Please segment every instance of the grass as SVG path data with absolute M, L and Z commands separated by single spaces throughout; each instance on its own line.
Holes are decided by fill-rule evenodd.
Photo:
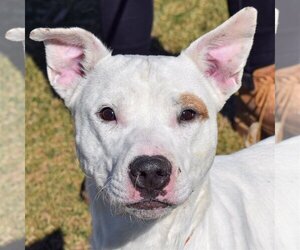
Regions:
M 61 100 L 54 96 L 47 81 L 42 73 L 30 58 L 26 60 L 26 139 L 26 228 L 27 244 L 42 238 L 59 228 L 64 236 L 65 244 L 68 249 L 86 249 L 90 231 L 90 220 L 88 212 L 88 208 L 79 198 L 79 190 L 83 175 L 80 170 L 78 164 L 75 154 L 75 147 L 73 137 L 73 130 L 71 118 L 68 111 L 64 106 Z
M 43 246 L 33 249 L 57 249 L 58 240 L 64 240 L 64 249 L 88 249 L 88 243 L 90 231 L 90 219 L 87 205 L 79 199 L 79 190 L 83 175 L 79 168 L 75 153 L 74 134 L 71 116 L 59 98 L 53 92 L 44 76 L 33 60 L 29 56 L 26 60 L 26 182 L 26 244 L 29 246 L 48 237 Z M 183 1 L 155 0 L 155 17 L 153 35 L 157 37 L 165 49 L 172 52 L 178 52 L 196 38 L 217 25 L 227 18 L 227 9 L 225 0 L 189 0 Z M 241 148 L 242 140 L 231 128 L 229 123 L 226 119 L 218 117 L 221 130 L 219 136 L 219 144 L 218 153 L 228 153 Z M 59 229 L 61 233 L 61 239 L 56 237 L 51 238 L 51 234 Z
M 0 54 L 0 119 L 1 123 L 0 134 L 0 195 L 1 199 L 0 206 L 0 246 L 18 238 L 24 237 L 24 164 L 24 108 L 24 79 L 22 75 L 6 57 Z
M 155 11 L 155 16 L 153 28 L 153 35 L 158 38 L 166 50 L 175 53 L 180 51 L 188 46 L 193 41 L 203 34 L 213 29 L 228 18 L 227 1 L 223 0 L 158 0 L 154 1 Z

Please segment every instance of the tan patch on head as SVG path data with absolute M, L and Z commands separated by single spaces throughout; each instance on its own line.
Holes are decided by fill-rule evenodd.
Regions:
M 180 96 L 180 101 L 185 107 L 189 107 L 196 111 L 201 117 L 201 119 L 208 119 L 209 117 L 207 108 L 203 101 L 198 97 L 194 95 L 189 93 L 185 93 Z

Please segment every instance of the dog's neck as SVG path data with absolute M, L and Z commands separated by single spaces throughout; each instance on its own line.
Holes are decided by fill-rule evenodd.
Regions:
M 162 218 L 156 220 L 144 221 L 138 220 L 127 215 L 117 215 L 113 213 L 111 207 L 101 199 L 91 202 L 91 211 L 93 219 L 93 241 L 94 249 L 134 249 L 139 246 L 150 244 L 152 248 L 156 246 L 161 249 L 161 246 L 172 247 L 169 249 L 176 247 L 182 248 L 197 225 L 201 223 L 202 219 L 210 201 L 209 188 L 209 181 L 208 177 L 199 188 L 193 192 L 185 203 L 175 209 L 168 215 Z M 88 190 L 90 197 L 93 197 L 93 185 L 89 184 L 90 186 L 89 190 Z M 184 216 L 185 220 L 181 220 Z

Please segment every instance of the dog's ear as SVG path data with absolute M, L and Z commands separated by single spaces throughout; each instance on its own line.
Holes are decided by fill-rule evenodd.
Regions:
M 52 29 L 46 28 L 39 28 L 34 30 L 30 34 L 30 39 L 37 41 L 43 41 L 45 45 L 46 51 L 47 69 L 49 81 L 58 94 L 64 99 L 67 106 L 78 84 L 85 74 L 92 70 L 99 60 L 110 54 L 109 50 L 103 45 L 99 39 L 89 32 L 80 28 L 56 28 Z
M 21 42 L 25 40 L 25 29 L 23 28 L 14 28 L 9 30 L 8 30 L 5 35 L 5 38 L 11 41 Z
M 218 108 L 221 109 L 225 102 L 232 94 L 238 90 L 241 85 L 241 80 L 244 67 L 251 49 L 256 26 L 257 12 L 253 7 L 247 7 L 240 11 L 214 30 L 196 40 L 185 50 L 181 53 L 186 55 L 192 59 L 209 80 L 214 89 L 214 92 L 216 92 Z

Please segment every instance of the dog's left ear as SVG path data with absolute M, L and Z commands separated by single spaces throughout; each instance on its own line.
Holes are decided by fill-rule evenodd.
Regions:
M 240 11 L 228 20 L 214 30 L 196 40 L 185 50 L 181 53 L 186 55 L 192 59 L 209 80 L 216 95 L 218 109 L 221 109 L 225 102 L 232 94 L 238 90 L 241 85 L 241 80 L 244 67 L 251 49 L 255 32 L 257 15 L 257 11 L 251 7 L 247 7 Z
M 102 43 L 102 42 L 91 33 L 81 28 L 56 28 L 52 29 L 46 28 L 39 28 L 34 30 L 30 34 L 30 39 L 37 41 L 43 41 L 46 49 L 47 69 L 49 81 L 52 86 L 56 91 L 64 100 L 67 106 L 70 106 L 71 100 L 75 93 L 79 83 L 88 72 L 91 71 L 98 62 L 111 53 Z

